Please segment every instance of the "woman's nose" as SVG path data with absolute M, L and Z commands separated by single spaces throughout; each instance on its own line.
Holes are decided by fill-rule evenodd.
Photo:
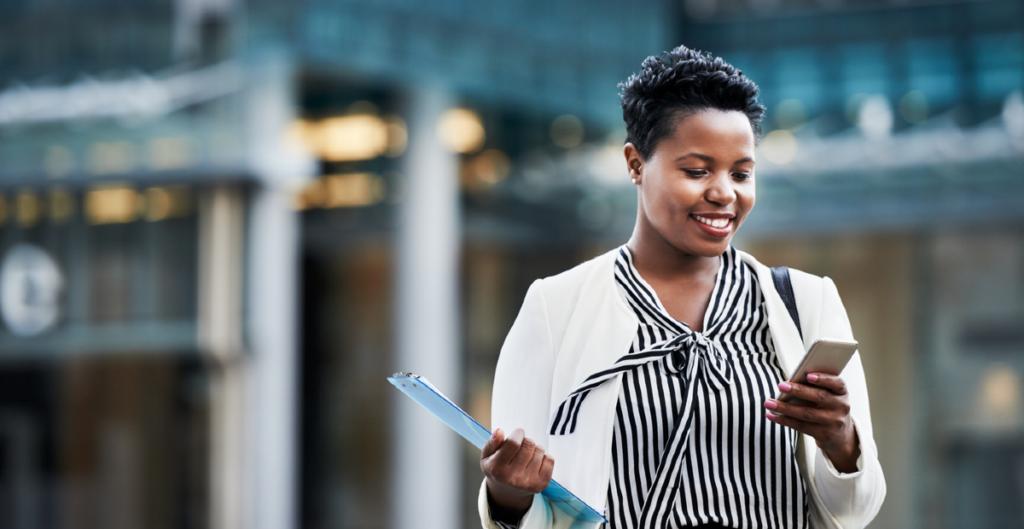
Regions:
M 720 205 L 726 205 L 736 201 L 736 194 L 728 175 L 718 175 L 714 178 L 709 180 L 709 186 L 705 192 L 705 198 L 710 202 Z

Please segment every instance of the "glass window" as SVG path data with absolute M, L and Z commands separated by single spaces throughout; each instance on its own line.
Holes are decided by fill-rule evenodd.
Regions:
M 807 112 L 812 114 L 818 112 L 823 102 L 821 101 L 822 83 L 817 51 L 812 48 L 789 48 L 776 51 L 776 91 L 774 95 L 778 100 L 793 99 L 799 100 Z
M 979 98 L 986 100 L 1001 100 L 1012 91 L 1021 89 L 1024 84 L 1024 37 L 1020 32 L 980 35 L 974 39 L 976 62 L 978 67 L 976 85 Z
M 945 106 L 956 102 L 959 97 L 959 87 L 960 75 L 955 43 L 952 38 L 913 40 L 907 42 L 908 66 L 908 82 L 910 90 L 917 90 L 923 92 L 929 103 L 934 106 Z
M 863 43 L 840 46 L 841 68 L 844 99 L 859 94 L 871 95 L 876 94 L 888 95 L 890 88 L 890 70 L 889 57 L 886 52 L 885 45 L 881 43 Z

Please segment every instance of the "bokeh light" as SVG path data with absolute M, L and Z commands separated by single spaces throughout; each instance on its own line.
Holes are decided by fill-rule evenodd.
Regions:
M 796 157 L 798 150 L 798 142 L 795 136 L 787 130 L 779 130 L 768 133 L 762 140 L 761 148 L 768 160 L 776 164 L 783 165 L 790 163 Z
M 551 125 L 550 134 L 553 142 L 558 146 L 565 149 L 570 149 L 578 146 L 582 143 L 584 135 L 584 128 L 582 123 L 577 117 L 570 114 L 565 114 L 554 119 Z
M 484 128 L 478 115 L 471 110 L 463 108 L 457 108 L 446 111 L 442 116 L 437 127 L 437 133 L 446 146 L 456 152 L 463 153 L 470 153 L 479 150 L 484 144 L 486 137 Z

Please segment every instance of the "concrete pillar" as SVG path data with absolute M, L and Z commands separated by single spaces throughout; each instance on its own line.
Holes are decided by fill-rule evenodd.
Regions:
M 297 360 L 298 354 L 297 321 L 299 230 L 298 216 L 291 206 L 291 194 L 273 186 L 257 189 L 251 200 L 249 251 L 249 342 L 252 358 L 248 400 L 252 403 L 251 453 L 253 518 L 248 526 L 257 529 L 291 529 L 297 526 L 297 462 L 298 458 L 297 427 Z
M 461 239 L 457 156 L 444 147 L 437 135 L 438 120 L 451 103 L 442 90 L 424 89 L 410 96 L 408 110 L 409 143 L 404 162 L 405 186 L 399 211 L 396 257 L 397 315 L 396 371 L 408 371 L 424 376 L 449 396 L 457 399 L 461 393 L 461 366 L 459 338 L 458 275 L 460 243 Z M 455 528 L 460 526 L 461 484 L 461 438 L 407 397 L 395 394 L 396 411 L 392 527 L 404 528 L 421 526 Z
M 248 60 L 246 127 L 251 171 L 262 181 L 250 193 L 247 238 L 247 345 L 250 355 L 245 387 L 249 411 L 247 474 L 251 475 L 246 503 L 248 517 L 246 527 L 256 529 L 294 529 L 298 524 L 298 399 L 297 390 L 299 343 L 297 323 L 300 280 L 300 218 L 294 207 L 294 190 L 315 172 L 316 165 L 308 153 L 293 151 L 283 140 L 286 131 L 296 118 L 297 99 L 295 61 L 284 52 L 269 50 Z
M 240 186 L 221 184 L 203 190 L 199 205 L 199 297 L 198 318 L 200 347 L 211 371 L 210 464 L 210 493 L 209 525 L 211 529 L 245 529 L 245 471 L 246 437 L 245 406 L 246 358 L 243 348 L 242 314 L 244 263 L 245 196 Z

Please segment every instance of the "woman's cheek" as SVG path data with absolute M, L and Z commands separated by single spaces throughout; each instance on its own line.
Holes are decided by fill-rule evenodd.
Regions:
M 753 178 L 746 183 L 744 191 L 742 194 L 746 199 L 746 209 L 748 213 L 754 206 L 756 202 L 756 186 Z

